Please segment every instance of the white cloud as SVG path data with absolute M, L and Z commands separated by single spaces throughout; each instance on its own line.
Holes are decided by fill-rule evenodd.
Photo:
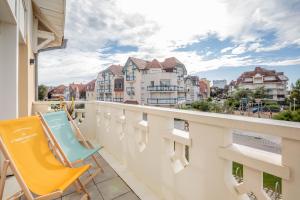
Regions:
M 234 47 L 225 47 L 227 48 L 223 48 L 220 52 L 222 53 L 226 53 L 232 50 Z
M 236 55 L 241 54 L 246 52 L 246 47 L 243 45 L 239 45 L 239 46 L 233 49 L 232 50 L 232 54 Z
M 84 81 L 96 76 L 97 72 L 112 63 L 124 64 L 128 56 L 134 56 L 147 59 L 157 58 L 161 59 L 171 56 L 175 56 L 187 66 L 189 72 L 215 68 L 222 66 L 233 66 L 257 63 L 257 59 L 241 56 L 241 54 L 248 51 L 254 51 L 258 52 L 278 50 L 292 44 L 300 44 L 300 28 L 299 24 L 300 14 L 300 5 L 299 0 L 282 1 L 278 0 L 267 1 L 255 0 L 212 0 L 208 1 L 190 0 L 125 0 L 68 0 L 67 5 L 67 11 L 65 37 L 69 39 L 68 49 L 42 53 L 39 60 L 40 68 L 40 81 L 49 84 L 67 83 L 74 81 Z M 204 59 L 206 51 L 201 55 L 197 52 L 174 52 L 174 49 L 184 45 L 191 44 L 212 34 L 216 35 L 221 39 L 230 38 L 235 42 L 235 47 L 226 47 L 221 50 L 222 56 L 208 60 Z M 138 52 L 115 53 L 105 54 L 104 50 L 109 50 L 106 45 L 109 41 L 121 45 L 130 45 L 138 47 Z M 262 46 L 263 33 L 273 31 L 276 38 L 274 42 L 268 46 Z

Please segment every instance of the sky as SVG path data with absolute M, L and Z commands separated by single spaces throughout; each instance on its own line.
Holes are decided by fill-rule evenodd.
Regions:
M 65 38 L 69 39 L 66 49 L 44 52 L 39 54 L 39 83 L 50 85 L 68 84 L 72 82 L 85 83 L 95 78 L 98 72 L 113 64 L 119 64 L 124 65 L 129 56 L 150 60 L 155 58 L 162 61 L 167 57 L 174 56 L 185 65 L 189 74 L 195 74 L 212 79 L 236 79 L 241 72 L 252 69 L 256 66 L 262 66 L 285 72 L 293 83 L 300 75 L 300 0 L 290 0 L 286 1 L 280 0 L 211 0 L 207 1 L 193 0 L 104 0 L 68 0 L 66 11 Z

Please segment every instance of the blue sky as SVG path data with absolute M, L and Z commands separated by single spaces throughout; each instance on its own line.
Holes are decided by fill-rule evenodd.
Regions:
M 263 66 L 285 72 L 292 82 L 300 77 L 299 69 L 300 65 L 300 0 L 283 1 L 279 0 L 264 1 L 256 0 L 212 0 L 208 1 L 190 0 L 151 0 L 68 0 L 65 29 L 65 36 L 68 40 L 67 49 L 41 53 L 39 59 L 39 82 L 49 85 L 67 84 L 73 82 L 87 82 L 96 77 L 98 72 L 113 64 L 119 64 L 124 65 L 129 56 L 151 60 L 155 58 L 162 61 L 166 57 L 174 56 L 186 65 L 188 73 L 206 76 L 210 79 L 220 78 L 235 79 L 239 74 L 256 66 Z

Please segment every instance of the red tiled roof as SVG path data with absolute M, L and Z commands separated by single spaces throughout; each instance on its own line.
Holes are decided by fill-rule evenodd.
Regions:
M 86 84 L 86 91 L 94 91 L 95 87 L 96 79 L 93 80 Z
M 160 62 L 156 59 L 154 59 L 150 62 L 148 62 L 146 68 L 162 68 L 162 66 Z
M 156 59 L 154 59 L 150 62 L 142 59 L 131 57 L 128 58 L 138 67 L 138 69 L 144 70 L 143 69 L 157 68 L 168 69 L 170 69 L 175 68 L 177 64 L 181 64 L 183 65 L 177 58 L 173 57 L 167 58 L 162 62 L 160 62 Z
M 64 91 L 66 87 L 65 85 L 60 85 L 50 90 L 48 93 L 53 94 L 64 94 Z
M 106 70 L 108 70 L 114 75 L 115 75 L 119 76 L 123 74 L 122 70 L 123 72 L 123 66 L 119 65 L 112 65 Z
M 204 80 L 200 80 L 199 82 L 200 94 L 205 93 L 209 92 L 208 91 L 208 87 L 209 87 L 205 81 Z
M 79 84 L 77 84 L 73 83 L 69 85 L 69 87 L 71 90 L 76 91 L 77 87 L 79 92 L 83 92 L 86 91 L 86 85 L 81 83 Z
M 161 63 L 163 67 L 163 69 L 166 69 L 175 68 L 177 64 L 181 64 L 183 65 L 178 59 L 174 57 L 169 57 L 171 58 L 167 58 L 164 60 L 165 61 Z
M 280 81 L 282 80 L 278 77 L 284 75 L 284 73 L 282 72 L 277 72 L 274 70 L 268 70 L 261 67 L 257 67 L 253 70 L 255 71 L 251 71 L 245 72 L 239 76 L 236 82 L 236 84 L 238 84 L 242 82 L 247 82 L 251 83 L 253 81 L 245 81 L 246 78 L 251 78 L 255 76 L 257 74 L 259 74 L 263 76 L 274 76 L 275 78 L 275 80 L 263 80 L 266 82 L 273 82 Z
M 150 61 L 146 61 L 138 58 L 130 57 L 128 58 L 140 69 L 146 69 L 147 65 L 147 63 Z

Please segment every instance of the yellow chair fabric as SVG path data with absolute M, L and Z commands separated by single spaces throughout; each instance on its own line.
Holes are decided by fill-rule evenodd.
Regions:
M 34 193 L 40 195 L 44 195 L 58 190 L 63 191 L 77 179 L 81 175 L 91 167 L 88 165 L 76 168 L 68 168 L 63 165 L 55 158 L 48 145 L 48 141 L 43 129 L 39 117 L 34 116 L 32 117 L 27 117 L 14 120 L 0 122 L 0 136 L 17 168 L 29 189 Z

